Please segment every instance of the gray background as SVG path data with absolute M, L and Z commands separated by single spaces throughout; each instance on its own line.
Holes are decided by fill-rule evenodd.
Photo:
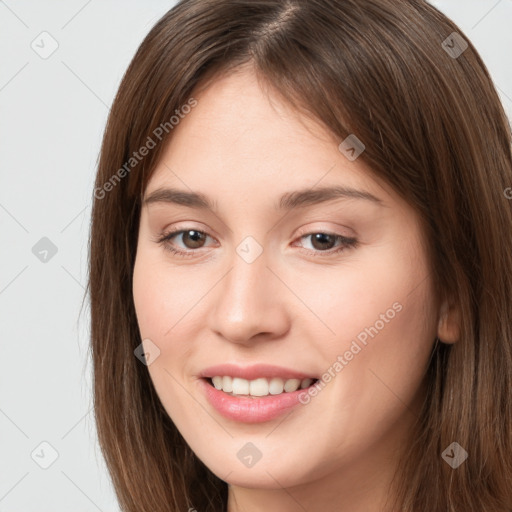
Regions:
M 93 183 L 102 133 L 110 105 L 123 74 L 144 35 L 175 2 L 126 0 L 20 1 L 0 2 L 0 224 L 2 241 L 0 255 L 0 302 L 2 355 L 0 366 L 0 512 L 119 511 L 97 442 L 91 410 L 91 366 L 87 356 L 89 311 L 87 305 L 79 315 L 86 279 L 87 241 Z M 489 68 L 509 116 L 512 118 L 512 31 L 512 0 L 440 0 L 431 2 L 452 18 L 475 44 Z M 50 55 L 45 55 L 57 44 L 58 48 Z

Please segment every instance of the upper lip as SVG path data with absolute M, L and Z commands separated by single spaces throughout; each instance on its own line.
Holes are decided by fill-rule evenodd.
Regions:
M 284 380 L 293 378 L 302 380 L 307 378 L 316 379 L 316 377 L 309 374 L 288 368 L 265 364 L 256 364 L 248 366 L 242 366 L 226 363 L 209 367 L 200 372 L 200 377 L 205 378 L 211 378 L 215 376 L 228 376 L 242 378 L 248 380 L 253 380 L 259 378 L 271 378 L 278 377 Z

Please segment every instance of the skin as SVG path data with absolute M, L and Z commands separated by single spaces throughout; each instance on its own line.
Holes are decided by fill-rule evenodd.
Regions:
M 263 92 L 251 67 L 244 67 L 193 93 L 199 104 L 174 128 L 171 140 L 147 187 L 145 196 L 162 187 L 206 193 L 216 204 L 215 211 L 162 202 L 150 203 L 142 208 L 133 283 L 133 295 L 142 339 L 150 339 L 161 352 L 148 369 L 162 404 L 189 445 L 210 470 L 229 484 L 228 512 L 291 511 L 382 512 L 397 459 L 407 449 L 412 425 L 425 394 L 424 374 L 436 335 L 447 344 L 458 340 L 457 312 L 449 303 L 436 300 L 419 219 L 413 209 L 388 186 L 376 178 L 360 158 L 350 162 L 338 149 L 339 140 L 317 123 L 300 115 L 273 93 Z M 295 407 L 290 414 L 263 423 L 245 424 L 224 418 L 209 403 L 198 385 L 198 373 L 210 365 L 228 362 L 244 366 L 255 363 L 277 364 L 321 377 L 365 328 L 372 326 L 397 302 L 403 307 L 308 404 Z M 273 205 L 285 191 L 339 184 L 368 192 L 382 201 L 380 205 L 367 200 L 343 198 L 279 213 Z M 177 227 L 209 235 L 201 243 L 179 233 L 167 244 L 194 254 L 190 257 L 177 257 L 154 240 Z M 309 234 L 328 233 L 358 238 L 358 245 L 333 254 L 340 244 L 318 245 Z M 246 236 L 252 236 L 264 251 L 249 265 L 235 250 Z M 262 458 L 250 469 L 240 462 L 236 453 L 249 441 L 262 453 Z

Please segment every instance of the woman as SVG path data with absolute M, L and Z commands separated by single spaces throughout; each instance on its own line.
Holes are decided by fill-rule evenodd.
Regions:
M 128 68 L 113 105 L 104 136 L 94 194 L 90 249 L 90 280 L 95 407 L 99 439 L 123 511 L 363 511 L 512 511 L 512 290 L 511 204 L 505 191 L 512 185 L 511 131 L 492 82 L 476 50 L 457 26 L 425 1 L 383 0 L 184 0 L 168 12 L 147 35 Z

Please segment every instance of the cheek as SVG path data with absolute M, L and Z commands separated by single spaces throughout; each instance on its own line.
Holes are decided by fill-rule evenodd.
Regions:
M 139 330 L 142 340 L 150 339 L 158 348 L 158 355 L 147 368 L 157 394 L 170 417 L 178 424 L 186 422 L 187 410 L 182 405 L 190 402 L 187 395 L 182 393 L 182 388 L 178 383 L 185 379 L 188 344 L 182 341 L 184 332 L 183 327 L 186 323 L 187 300 L 187 296 L 192 294 L 190 288 L 182 287 L 185 283 L 179 283 L 178 273 L 164 272 L 165 265 L 156 262 L 150 251 L 142 249 L 138 251 L 133 274 L 133 296 Z M 179 289 L 180 294 L 172 293 Z
M 428 279 L 423 282 L 426 271 L 421 261 L 406 263 L 407 258 L 403 258 L 404 262 L 398 262 L 396 257 L 387 259 L 384 253 L 372 261 L 362 264 L 342 266 L 314 272 L 298 277 L 289 273 L 284 280 L 295 283 L 294 292 L 301 300 L 310 312 L 297 318 L 297 323 L 307 330 L 303 338 L 314 340 L 327 355 L 349 346 L 351 341 L 357 339 L 364 345 L 365 341 L 385 337 L 389 334 L 392 342 L 412 338 L 418 338 L 428 327 L 431 334 L 434 318 L 432 312 L 432 293 Z
M 314 314 L 305 315 L 303 320 L 298 320 L 305 338 L 312 341 L 312 348 L 316 354 L 321 354 L 323 370 L 337 376 L 343 374 L 343 378 L 333 378 L 337 383 L 330 388 L 339 395 L 340 403 L 354 402 L 365 403 L 370 411 L 376 402 L 387 403 L 389 398 L 396 400 L 395 394 L 405 401 L 413 398 L 423 378 L 435 337 L 436 329 L 432 286 L 428 276 L 428 266 L 423 254 L 414 246 L 397 244 L 373 252 L 371 260 L 356 263 L 302 277 L 294 291 L 299 295 Z
M 190 272 L 180 272 L 170 266 L 165 260 L 166 255 L 149 248 L 142 248 L 137 254 L 133 275 L 133 297 L 141 339 L 149 339 L 158 347 L 159 355 L 148 368 L 157 392 L 161 397 L 164 404 L 176 402 L 169 399 L 180 390 L 176 380 L 183 382 L 191 377 L 190 362 L 194 360 L 198 347 L 193 341 L 199 336 L 195 333 L 199 327 L 196 316 L 202 314 L 201 309 L 205 303 L 201 300 L 210 286 L 203 279 L 192 276 Z
M 322 380 L 328 384 L 305 407 L 311 408 L 310 416 L 313 430 L 324 431 L 323 452 L 332 453 L 332 439 L 339 439 L 341 448 L 338 455 L 357 454 L 382 436 L 397 429 L 403 418 L 415 418 L 408 410 L 419 396 L 435 334 L 435 330 L 431 315 L 431 291 L 427 280 L 419 286 L 412 267 L 402 268 L 391 273 L 368 273 L 346 279 L 344 287 L 333 287 L 322 302 L 319 297 L 316 307 L 324 304 L 324 309 L 316 309 L 335 334 L 316 337 L 315 352 L 321 354 L 323 370 Z M 311 329 L 309 336 L 313 339 L 315 329 Z M 334 407 L 325 407 L 326 403 L 338 405 Z M 319 323 L 315 320 L 317 332 Z M 335 461 L 337 455 L 331 454 Z
M 158 330 L 155 325 L 154 320 L 158 318 L 163 318 L 161 314 L 162 304 L 161 296 L 162 290 L 157 281 L 155 273 L 151 272 L 151 267 L 148 263 L 148 259 L 143 251 L 138 247 L 137 254 L 133 274 L 133 299 L 139 328 L 142 339 L 156 337 Z
M 133 279 L 133 295 L 138 324 L 141 332 L 142 337 L 154 338 L 162 341 L 172 339 L 174 334 L 184 327 L 194 314 L 194 309 L 199 303 L 207 288 L 207 284 L 201 278 L 195 279 L 191 272 L 180 272 L 169 266 L 165 259 L 165 255 L 160 255 L 149 249 L 143 250 L 138 253 L 134 268 Z

